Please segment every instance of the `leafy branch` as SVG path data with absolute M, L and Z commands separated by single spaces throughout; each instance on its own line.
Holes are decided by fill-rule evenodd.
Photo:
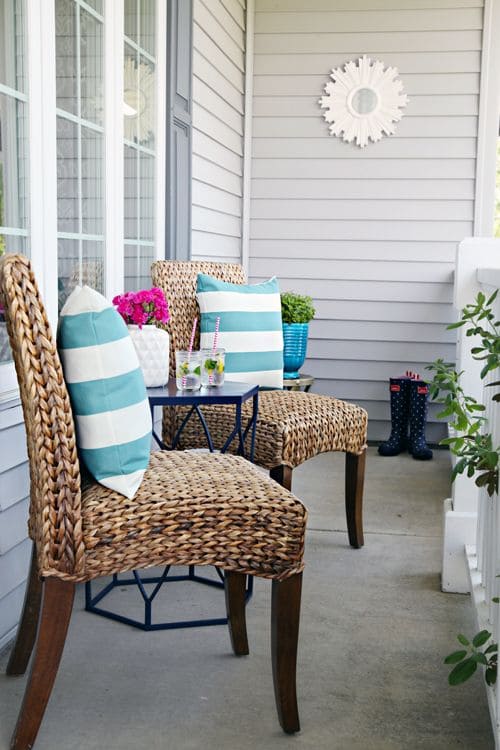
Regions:
M 451 653 L 443 660 L 446 665 L 454 665 L 448 677 L 449 684 L 453 686 L 463 683 L 475 674 L 478 664 L 485 666 L 485 680 L 490 687 L 496 683 L 497 671 L 498 645 L 493 642 L 489 643 L 492 634 L 486 630 L 482 630 L 473 637 L 472 642 L 460 633 L 457 637 L 458 642 L 465 648 Z
M 500 365 L 500 337 L 499 333 L 500 321 L 496 320 L 492 310 L 492 305 L 498 294 L 498 289 L 487 299 L 483 292 L 478 293 L 475 302 L 468 305 L 462 310 L 461 320 L 448 326 L 448 330 L 455 329 L 467 325 L 471 326 L 466 331 L 467 338 L 477 335 L 481 337 L 481 345 L 472 348 L 471 352 L 475 360 L 484 360 L 485 364 L 479 376 L 484 379 L 489 372 L 499 369 Z M 500 401 L 500 392 L 493 397 L 495 401 Z M 490 384 L 493 385 L 500 385 L 500 381 Z
M 439 359 L 427 368 L 436 372 L 430 387 L 431 397 L 445 407 L 438 415 L 439 418 L 450 418 L 450 426 L 456 434 L 441 441 L 442 445 L 447 445 L 457 458 L 452 474 L 452 481 L 460 474 L 466 472 L 468 477 L 476 475 L 475 482 L 477 486 L 485 488 L 491 497 L 499 488 L 499 464 L 500 446 L 494 446 L 492 435 L 483 430 L 488 420 L 481 414 L 486 408 L 472 397 L 465 394 L 460 384 L 460 378 L 463 373 L 455 370 L 453 365 Z M 460 322 L 448 325 L 448 329 L 455 329 L 467 325 L 466 337 L 480 336 L 480 344 L 471 348 L 473 359 L 484 361 L 480 376 L 482 380 L 491 372 L 500 369 L 500 321 L 496 320 L 492 310 L 492 305 L 498 294 L 498 289 L 488 299 L 481 291 L 474 302 L 462 310 Z M 500 392 L 492 396 L 493 401 L 500 402 Z M 487 386 L 499 386 L 500 382 L 497 380 Z
M 490 497 L 499 491 L 499 464 L 500 446 L 494 446 L 492 433 L 486 432 L 487 420 L 484 414 L 485 406 L 463 392 L 460 381 L 463 372 L 457 372 L 452 365 L 439 359 L 427 368 L 435 371 L 430 389 L 431 397 L 445 406 L 437 417 L 449 419 L 450 425 L 455 434 L 441 441 L 458 457 L 452 473 L 452 481 L 460 474 L 466 472 L 468 477 L 476 475 L 475 482 L 478 487 L 485 487 Z M 479 376 L 483 381 L 489 373 L 500 370 L 500 324 L 493 312 L 492 307 L 498 293 L 497 289 L 488 299 L 482 292 L 478 293 L 476 300 L 461 311 L 461 319 L 456 323 L 449 325 L 447 329 L 457 329 L 467 325 L 466 337 L 478 336 L 480 343 L 471 348 L 472 358 L 484 362 Z M 483 629 L 470 640 L 461 634 L 456 637 L 463 648 L 448 655 L 444 660 L 445 664 L 454 666 L 448 677 L 449 685 L 457 685 L 466 681 L 476 672 L 478 665 L 483 665 L 486 683 L 490 686 L 496 684 L 498 667 L 498 644 L 491 641 L 491 633 Z M 496 379 L 485 387 L 499 387 L 500 380 Z M 491 396 L 494 402 L 500 402 L 500 391 Z M 500 599 L 496 596 L 492 601 L 499 603 Z

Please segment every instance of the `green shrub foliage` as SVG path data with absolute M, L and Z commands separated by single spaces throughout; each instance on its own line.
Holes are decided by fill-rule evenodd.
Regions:
M 287 324 L 292 323 L 307 323 L 314 318 L 315 312 L 311 296 L 302 295 L 292 292 L 283 292 L 281 296 L 282 322 Z

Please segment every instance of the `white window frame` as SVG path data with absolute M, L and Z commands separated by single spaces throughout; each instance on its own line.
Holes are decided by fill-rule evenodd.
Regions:
M 165 257 L 165 200 L 166 178 L 166 115 L 167 57 L 166 50 L 167 28 L 167 3 L 162 0 L 157 0 L 157 9 L 155 31 L 155 102 L 156 106 L 155 121 L 155 197 L 154 201 L 155 219 L 153 257 L 157 260 Z M 121 151 L 123 163 L 123 145 L 130 145 L 124 141 L 123 124 L 123 118 L 121 118 L 120 129 L 116 131 L 116 142 Z M 121 43 L 121 54 L 123 59 L 125 39 L 128 45 L 132 43 L 124 34 L 123 24 L 120 29 Z M 135 243 L 124 237 L 124 216 L 122 212 L 122 229 L 121 246 Z M 113 294 L 120 293 L 123 289 L 124 270 L 122 265 L 119 277 L 122 281 L 120 287 Z M 147 246 L 149 243 L 140 239 L 136 241 L 139 246 Z M 120 197 L 120 205 L 123 211 L 124 201 L 124 193 Z M 122 175 L 120 184 L 124 189 L 123 170 L 124 166 L 122 162 Z M 139 147 L 139 152 L 150 153 L 147 148 Z M 123 108 L 123 102 L 120 107 L 114 110 L 121 113 Z M 117 32 L 114 40 L 115 44 L 119 45 Z M 111 289 L 114 281 L 110 278 L 108 282 Z M 123 75 L 122 75 L 120 91 L 123 90 Z M 121 260 L 124 265 L 124 253 Z
M 29 143 L 29 234 L 30 255 L 53 332 L 57 327 L 58 307 L 57 280 L 58 276 L 57 223 L 56 74 L 55 37 L 55 0 L 26 0 L 26 55 Z M 105 204 L 105 293 L 108 299 L 123 290 L 124 270 L 123 95 L 123 63 L 124 19 L 123 4 L 118 0 L 108 1 L 104 3 L 105 104 L 104 113 L 105 140 L 104 144 Z M 156 83 L 156 111 L 155 228 L 155 257 L 159 259 L 165 256 L 166 112 L 166 1 L 157 0 L 156 41 L 157 48 Z M 0 403 L 16 399 L 19 395 L 13 362 L 0 365 Z M 81 6 L 94 13 L 84 0 L 77 0 Z
M 54 262 L 54 249 L 52 245 L 56 229 L 56 185 L 55 140 L 52 136 L 55 132 L 55 49 L 42 41 L 55 37 L 54 0 L 45 0 L 43 7 L 39 0 L 25 0 L 26 89 L 28 105 L 29 221 L 28 239 L 30 248 L 30 255 L 51 323 L 55 325 L 57 313 L 57 272 L 55 276 L 55 294 L 51 293 L 50 285 L 51 275 L 50 270 Z M 0 366 L 0 403 L 18 398 L 19 394 L 14 364 L 10 362 Z

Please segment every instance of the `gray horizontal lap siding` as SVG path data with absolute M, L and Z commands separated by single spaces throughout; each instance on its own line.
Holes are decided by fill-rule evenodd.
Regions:
M 26 457 L 26 445 L 22 411 L 20 405 L 15 405 L 10 408 L 6 407 L 0 410 L 0 651 L 13 636 L 22 605 L 26 577 L 28 572 L 31 543 L 27 538 L 27 528 L 29 485 L 29 472 Z
M 194 0 L 193 57 L 193 150 L 192 173 L 192 258 L 230 262 L 241 262 L 243 166 L 245 22 L 244 2 L 237 0 Z
M 306 369 L 316 377 L 315 391 L 358 402 L 370 412 L 370 439 L 387 437 L 389 429 L 388 378 L 409 368 L 426 375 L 425 366 L 438 356 L 452 361 L 455 355 L 454 338 L 444 327 L 455 318 L 451 304 L 456 243 L 473 233 L 473 225 L 483 7 L 483 0 L 423 0 L 311 0 L 306 7 L 301 0 L 256 0 L 250 255 L 250 275 L 256 282 L 278 273 L 282 288 L 313 295 L 318 315 L 311 325 Z M 394 135 L 361 150 L 330 135 L 318 103 L 331 69 L 364 54 L 398 68 L 409 102 Z M 435 441 L 444 433 L 432 406 L 427 437 Z

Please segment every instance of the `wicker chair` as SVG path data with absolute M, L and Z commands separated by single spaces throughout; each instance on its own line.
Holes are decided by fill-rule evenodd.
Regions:
M 358 548 L 363 545 L 362 504 L 366 450 L 367 414 L 361 407 L 324 395 L 276 390 L 264 391 L 259 394 L 259 409 L 256 435 L 255 462 L 270 471 L 270 476 L 287 489 L 291 489 L 293 469 L 308 459 L 322 452 L 341 451 L 346 453 L 345 501 L 348 533 L 351 546 Z M 171 337 L 171 374 L 175 373 L 175 349 L 187 349 L 193 318 L 199 314 L 195 291 L 198 273 L 209 274 L 221 280 L 239 284 L 246 283 L 242 265 L 206 262 L 158 261 L 152 264 L 152 282 L 164 290 L 169 303 L 171 319 L 167 327 Z M 203 411 L 217 447 L 222 445 L 234 422 L 233 406 L 215 406 Z M 197 420 L 191 420 L 184 431 L 184 438 L 178 448 L 206 447 L 205 437 Z M 168 446 L 183 414 L 180 408 L 164 407 L 163 440 Z M 249 417 L 250 403 L 245 409 Z M 236 441 L 232 450 L 238 451 Z
M 225 571 L 226 602 L 232 647 L 236 655 L 248 654 L 245 620 L 244 595 L 246 574 L 272 579 L 272 661 L 276 702 L 281 725 L 286 733 L 299 730 L 295 685 L 295 671 L 306 512 L 300 501 L 266 477 L 243 458 L 229 455 L 164 452 L 153 453 L 143 483 L 132 501 L 94 482 L 82 490 L 72 413 L 60 361 L 28 259 L 7 254 L 0 262 L 0 298 L 6 310 L 7 326 L 16 365 L 25 420 L 31 481 L 29 532 L 34 543 L 30 577 L 18 636 L 6 670 L 9 675 L 24 674 L 36 639 L 32 668 L 12 743 L 14 750 L 28 750 L 34 743 L 56 675 L 71 614 L 76 583 L 115 573 L 162 564 L 185 565 L 217 565 Z

